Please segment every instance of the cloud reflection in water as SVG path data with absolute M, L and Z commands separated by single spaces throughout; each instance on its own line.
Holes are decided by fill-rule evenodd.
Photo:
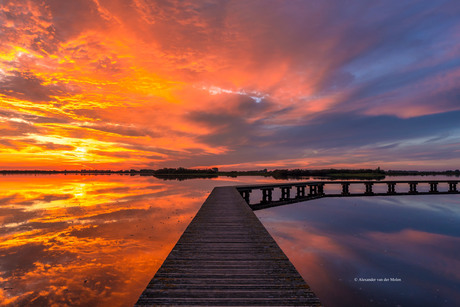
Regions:
M 0 301 L 10 305 L 92 305 L 119 306 L 133 304 L 171 249 L 202 203 L 208 191 L 189 188 L 186 184 L 174 182 L 163 182 L 150 177 L 96 176 L 8 176 L 0 177 L 0 208 L 1 234 L 0 248 L 1 278 Z
M 460 261 L 457 257 L 460 253 L 460 203 L 457 195 L 449 196 L 346 198 L 330 198 L 257 211 L 258 216 L 324 304 L 330 306 L 364 306 L 369 305 L 384 306 L 407 305 L 453 306 L 460 302 Z M 398 278 L 402 281 L 359 281 L 359 278 Z
M 166 181 L 144 176 L 90 176 L 68 175 L 32 176 L 13 175 L 0 177 L 0 301 L 6 305 L 109 306 L 132 306 L 164 260 L 214 186 L 255 183 L 274 182 L 273 178 L 253 177 L 229 178 L 224 177 L 202 180 Z
M 219 178 L 202 180 L 164 181 L 152 177 L 55 175 L 51 176 L 15 176 L 0 176 L 0 301 L 6 305 L 42 305 L 125 306 L 133 304 L 161 264 L 212 188 L 219 185 L 254 184 L 276 181 L 270 178 L 255 177 Z M 325 305 L 406 305 L 421 304 L 451 306 L 460 301 L 460 262 L 457 256 L 460 252 L 460 209 L 458 195 L 448 196 L 420 196 L 325 199 L 257 211 L 259 217 Z M 353 282 L 354 278 L 401 278 L 402 282 Z

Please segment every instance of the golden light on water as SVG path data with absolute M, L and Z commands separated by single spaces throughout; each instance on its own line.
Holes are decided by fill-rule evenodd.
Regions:
M 124 306 L 133 304 L 147 283 L 166 256 L 199 207 L 205 192 L 190 199 L 189 192 L 179 187 L 168 190 L 171 186 L 148 178 L 135 178 L 116 176 L 64 176 L 20 177 L 2 176 L 0 186 L 2 236 L 0 240 L 0 255 L 2 259 L 0 301 L 8 305 L 33 304 L 54 306 L 104 304 L 108 306 Z
M 112 175 L 87 176 L 83 175 L 13 175 L 0 177 L 0 276 L 0 302 L 13 306 L 25 304 L 55 306 L 95 305 L 114 306 L 126 306 L 134 303 L 172 248 L 214 186 L 234 184 L 236 179 L 217 178 L 213 180 L 165 181 L 146 176 Z M 247 177 L 236 182 L 265 182 L 273 179 Z

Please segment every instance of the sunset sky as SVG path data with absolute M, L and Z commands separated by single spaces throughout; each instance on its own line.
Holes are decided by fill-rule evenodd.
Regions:
M 312 0 L 272 1 L 266 0 L 254 1 L 50 0 L 1 0 L 0 5 L 0 169 L 113 169 L 179 167 L 218 167 L 222 169 L 327 168 L 331 167 L 438 170 L 460 168 L 460 1 L 326 1 Z

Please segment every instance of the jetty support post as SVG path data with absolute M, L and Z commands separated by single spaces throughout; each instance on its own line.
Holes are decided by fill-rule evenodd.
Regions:
M 396 184 L 395 182 L 387 182 L 388 190 L 387 189 L 387 194 L 396 194 L 395 188 Z
M 418 193 L 417 190 L 417 186 L 418 182 L 409 182 L 409 192 L 410 194 L 414 194 Z
M 262 203 L 268 203 L 272 201 L 272 191 L 275 189 L 273 188 L 262 188 Z
M 371 182 L 366 182 L 365 185 L 366 189 L 365 191 L 365 195 L 372 195 L 374 194 L 372 189 L 373 183 Z
M 342 187 L 342 195 L 350 195 L 349 189 L 350 183 L 341 183 Z
M 324 196 L 325 195 L 324 190 L 324 183 L 319 183 L 318 186 L 318 195 Z
M 293 186 L 284 186 L 282 187 L 281 188 L 281 196 L 280 200 L 286 200 L 290 199 L 290 191 L 292 187 Z
M 310 184 L 308 185 L 310 190 L 309 192 L 309 196 L 316 196 L 318 193 L 318 188 L 317 190 L 318 185 L 316 184 Z
M 305 189 L 306 185 L 297 185 L 296 187 L 297 189 L 296 198 L 301 198 L 305 197 Z
M 250 194 L 252 191 L 252 189 L 244 189 L 239 191 L 244 200 L 249 204 L 250 202 Z
M 436 193 L 438 192 L 437 185 L 438 187 L 438 182 L 432 182 L 428 183 L 430 184 L 430 191 L 428 192 L 432 193 Z

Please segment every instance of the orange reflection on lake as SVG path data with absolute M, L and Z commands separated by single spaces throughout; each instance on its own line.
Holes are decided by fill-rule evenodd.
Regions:
M 255 183 L 274 182 L 272 178 L 254 177 L 199 179 L 182 181 L 164 180 L 146 176 L 106 175 L 94 176 L 69 175 L 0 175 L 0 284 L 0 302 L 8 306 L 24 305 L 57 306 L 129 306 L 134 304 L 200 207 L 214 186 Z
M 0 177 L 0 302 L 7 306 L 130 306 L 134 304 L 214 186 L 279 182 L 271 178 L 253 177 L 198 179 L 180 181 L 159 179 L 147 176 L 106 175 L 98 176 L 64 175 L 9 175 Z M 460 260 L 460 209 L 458 195 L 354 198 L 327 198 L 258 211 L 257 214 L 283 250 L 325 305 L 333 306 L 380 305 L 414 305 L 453 306 L 460 301 Z M 353 281 L 360 277 L 393 277 L 403 279 L 400 283 L 366 283 Z M 254 191 L 254 200 L 261 197 Z
M 88 305 L 124 306 L 133 304 L 197 211 L 209 191 L 192 189 L 172 181 L 166 182 L 150 177 L 53 175 L 49 176 L 0 176 L 0 203 L 1 239 L 0 243 L 1 275 L 0 301 L 7 305 Z

